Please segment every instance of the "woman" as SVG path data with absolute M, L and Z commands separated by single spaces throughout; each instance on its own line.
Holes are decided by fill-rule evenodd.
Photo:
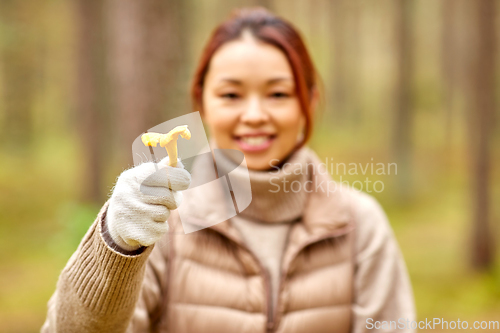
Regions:
M 181 192 L 189 187 L 191 177 L 179 162 L 176 167 L 168 167 L 168 179 L 157 172 L 153 163 L 145 163 L 126 171 L 119 177 L 110 200 L 104 205 L 96 220 L 61 274 L 55 293 L 49 302 L 49 311 L 42 332 L 362 332 L 389 322 L 388 330 L 409 329 L 400 325 L 414 319 L 413 295 L 403 259 L 385 214 L 376 201 L 368 195 L 340 186 L 331 189 L 332 180 L 321 168 L 319 158 L 304 145 L 311 134 L 312 120 L 318 97 L 314 67 L 299 35 L 291 24 L 261 8 L 240 10 L 215 30 L 204 51 L 193 81 L 192 94 L 196 110 L 200 110 L 210 130 L 212 148 L 235 149 L 243 152 L 249 171 L 253 199 L 249 206 L 233 218 L 188 235 L 183 234 L 177 207 L 187 214 L 192 223 L 208 221 L 224 209 L 217 193 L 190 192 L 181 204 Z M 159 163 L 163 172 L 168 162 L 167 158 Z M 235 172 L 233 182 L 244 176 L 241 172 Z M 166 240 L 161 246 L 153 246 L 160 239 Z M 193 172 L 204 171 L 194 165 Z M 231 163 L 231 157 L 225 156 L 225 162 Z

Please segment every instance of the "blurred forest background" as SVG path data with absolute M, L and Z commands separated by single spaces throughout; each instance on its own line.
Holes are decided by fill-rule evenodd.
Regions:
M 236 7 L 263 5 L 295 24 L 304 36 L 323 81 L 323 101 L 311 147 L 322 157 L 345 163 L 398 163 L 398 176 L 370 175 L 370 181 L 383 180 L 384 190 L 374 194 L 386 210 L 405 257 L 412 280 L 419 318 L 444 318 L 448 320 L 500 320 L 500 253 L 499 249 L 500 187 L 499 79 L 500 1 L 496 0 L 269 0 L 265 1 L 221 0 L 74 0 L 0 0 L 0 253 L 0 321 L 3 332 L 38 332 L 46 315 L 46 304 L 55 287 L 57 277 L 108 196 L 117 176 L 132 164 L 131 146 L 133 139 L 152 126 L 192 110 L 187 90 L 195 65 L 210 31 Z M 365 180 L 366 175 L 333 175 L 349 181 Z

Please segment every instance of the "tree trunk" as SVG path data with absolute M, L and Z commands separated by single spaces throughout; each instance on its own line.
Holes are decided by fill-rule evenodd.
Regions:
M 347 78 L 346 53 L 345 31 L 346 29 L 346 6 L 344 0 L 332 0 L 329 4 L 330 18 L 329 27 L 333 40 L 331 44 L 331 53 L 333 57 L 333 80 L 331 86 L 330 96 L 332 100 L 332 104 L 335 122 L 343 123 L 345 120 L 347 93 L 346 88 L 349 81 Z
M 37 49 L 36 35 L 31 22 L 37 18 L 37 6 L 32 2 L 20 2 L 9 0 L 0 1 L 0 20 L 5 28 L 0 43 L 0 56 L 5 64 L 3 68 L 3 106 L 5 111 L 0 138 L 7 146 L 18 152 L 25 148 L 28 148 L 33 139 L 33 118 L 32 111 L 36 85 L 37 73 L 39 66 L 40 53 Z
M 77 121 L 82 143 L 84 167 L 83 174 L 83 200 L 99 203 L 104 199 L 104 194 L 101 190 L 103 167 L 103 153 L 106 149 L 107 143 L 103 134 L 105 118 L 105 78 L 103 74 L 105 72 L 104 61 L 103 15 L 102 1 L 78 0 L 76 9 L 78 21 L 78 53 L 77 92 L 76 96 L 77 102 Z
M 470 46 L 472 53 L 470 59 L 470 104 L 469 108 L 470 132 L 470 153 L 472 165 L 473 189 L 471 193 L 473 206 L 472 265 L 477 269 L 486 269 L 491 268 L 494 258 L 492 231 L 489 224 L 490 214 L 490 185 L 491 181 L 490 168 L 491 161 L 490 154 L 490 142 L 492 135 L 493 115 L 495 111 L 495 40 L 495 0 L 477 0 L 472 3 L 474 16 L 473 39 Z
M 459 78 L 455 74 L 458 69 L 456 40 L 457 30 L 458 27 L 455 22 L 456 16 L 456 10 L 458 5 L 457 0 L 443 0 L 441 11 L 442 20 L 441 41 L 441 56 L 442 80 L 444 95 L 445 119 L 445 142 L 444 153 L 447 157 L 447 163 L 451 161 L 452 145 L 453 141 L 454 115 L 456 114 L 455 103 L 455 94 L 456 82 Z
M 175 105 L 169 98 L 178 98 L 171 92 L 176 89 L 186 54 L 187 47 L 184 40 L 182 2 L 178 0 L 145 0 L 141 1 L 131 0 L 109 0 L 108 4 L 110 49 L 109 58 L 111 85 L 114 102 L 113 106 L 116 131 L 115 136 L 118 140 L 114 143 L 120 155 L 119 159 L 122 166 L 132 164 L 132 156 L 131 147 L 134 139 L 149 128 L 167 120 L 167 105 Z M 181 114 L 188 110 L 181 110 Z
M 413 0 L 407 0 L 403 1 L 396 1 L 397 11 L 397 31 L 398 33 L 396 41 L 398 66 L 397 71 L 398 74 L 396 82 L 396 104 L 394 126 L 394 151 L 398 167 L 398 171 L 397 190 L 399 199 L 403 202 L 408 202 L 410 198 L 413 188 L 412 183 L 412 170 L 411 166 L 412 160 L 412 129 L 413 125 L 412 114 L 412 103 L 411 94 L 412 72 L 412 11 L 414 4 Z

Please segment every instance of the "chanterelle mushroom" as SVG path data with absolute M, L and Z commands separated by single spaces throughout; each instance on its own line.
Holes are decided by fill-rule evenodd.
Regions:
M 183 138 L 188 140 L 192 137 L 187 125 L 181 125 L 183 126 L 178 126 L 173 129 L 166 134 L 156 133 L 152 132 L 143 134 L 141 137 L 142 142 L 147 146 L 151 146 L 155 147 L 159 143 L 161 147 L 165 147 L 167 151 L 169 158 L 169 165 L 175 167 L 177 164 L 177 142 L 179 135 Z

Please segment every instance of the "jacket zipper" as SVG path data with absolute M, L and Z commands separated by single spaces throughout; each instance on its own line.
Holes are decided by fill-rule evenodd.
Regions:
M 267 310 L 266 332 L 272 332 L 273 326 L 273 315 L 272 302 L 271 281 L 269 270 L 261 266 L 262 269 L 265 274 L 265 279 L 264 279 L 266 286 Z
M 273 325 L 273 311 L 272 306 L 271 281 L 270 274 L 268 270 L 264 266 L 257 256 L 251 251 L 250 251 L 248 247 L 242 239 L 240 243 L 240 241 L 236 239 L 231 235 L 220 229 L 212 227 L 213 229 L 222 234 L 227 238 L 240 247 L 252 256 L 259 267 L 264 276 L 264 280 L 266 295 L 267 311 L 266 332 L 272 332 Z
M 289 261 L 289 264 L 293 262 L 293 260 L 302 250 L 308 246 L 321 241 L 329 239 L 338 237 L 346 234 L 354 229 L 354 225 L 349 225 L 328 234 L 317 237 L 304 243 L 299 246 L 292 256 L 292 260 Z M 276 303 L 276 305 L 273 310 L 272 317 L 268 317 L 268 332 L 270 333 L 274 332 L 277 327 L 277 322 L 274 321 L 277 317 L 279 307 L 280 303 L 280 299 L 279 295 L 281 294 L 284 283 L 289 267 L 283 267 L 278 285 L 278 297 Z
M 278 287 L 276 306 L 272 308 L 271 280 L 269 271 L 264 266 L 252 251 L 250 251 L 244 242 L 241 242 L 229 234 L 217 228 L 211 228 L 222 234 L 227 238 L 250 254 L 256 261 L 264 275 L 264 279 L 266 292 L 267 306 L 267 311 L 266 332 L 269 333 L 275 332 L 277 326 L 275 320 L 277 316 L 277 310 L 279 307 L 281 290 L 289 267 L 283 267 L 277 289 Z M 355 227 L 352 225 L 348 225 L 331 233 L 317 237 L 304 243 L 299 246 L 293 255 L 292 258 L 294 258 L 306 247 L 314 243 L 328 239 L 338 237 L 346 234 Z M 293 259 L 289 261 L 293 263 Z

